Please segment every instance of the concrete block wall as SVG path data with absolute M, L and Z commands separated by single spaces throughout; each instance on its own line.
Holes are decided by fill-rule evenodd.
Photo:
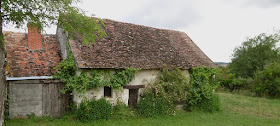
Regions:
M 42 116 L 42 99 L 43 101 L 42 94 L 42 84 L 31 84 L 36 82 L 39 83 L 39 80 L 28 80 L 30 81 L 25 81 L 25 83 L 23 84 L 19 84 L 19 81 L 10 81 L 9 84 L 10 103 L 9 110 L 10 117 L 23 116 L 33 113 L 38 116 Z
M 63 88 L 65 86 L 61 81 L 57 80 L 25 80 L 21 81 L 8 81 L 9 83 L 8 90 L 10 98 L 9 111 L 10 117 L 16 117 L 18 116 L 23 117 L 29 114 L 33 113 L 37 116 L 42 116 L 46 115 L 51 116 L 60 116 L 65 113 L 68 103 L 69 99 L 69 95 L 67 94 L 63 94 L 60 92 Z

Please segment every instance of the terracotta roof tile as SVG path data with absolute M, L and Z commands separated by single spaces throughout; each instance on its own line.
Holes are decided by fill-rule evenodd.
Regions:
M 9 77 L 19 77 L 40 76 L 49 76 L 53 75 L 56 71 L 53 67 L 57 66 L 60 61 L 59 48 L 56 39 L 55 35 L 46 35 L 42 36 L 41 41 L 42 39 L 42 48 L 38 50 L 30 49 L 27 44 L 28 40 L 27 38 L 27 34 L 23 33 L 8 32 L 4 32 L 5 39 L 6 41 L 7 61 L 7 65 L 6 70 L 8 78 Z
M 120 69 L 129 67 L 133 68 L 150 69 L 159 69 L 165 66 L 177 68 L 177 67 L 185 69 L 202 66 L 211 67 L 217 67 L 186 34 L 182 32 L 170 30 L 161 29 L 126 23 L 105 19 L 105 27 L 104 29 L 107 34 L 105 38 L 96 40 L 96 42 L 93 47 L 83 46 L 81 39 L 73 40 L 69 41 L 73 53 L 78 67 L 81 68 L 111 68 Z

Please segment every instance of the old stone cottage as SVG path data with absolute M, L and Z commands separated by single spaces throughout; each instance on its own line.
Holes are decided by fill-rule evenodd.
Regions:
M 112 69 L 139 68 L 141 69 L 136 75 L 134 80 L 120 90 L 116 89 L 110 89 L 103 87 L 96 88 L 87 92 L 86 95 L 88 99 L 98 99 L 109 94 L 106 98 L 114 104 L 119 100 L 131 106 L 135 105 L 137 101 L 139 93 L 139 89 L 144 87 L 144 81 L 151 81 L 156 77 L 160 69 L 166 66 L 173 68 L 180 68 L 184 70 L 187 75 L 188 73 L 188 68 L 204 66 L 209 67 L 216 67 L 215 65 L 185 33 L 177 31 L 153 28 L 144 26 L 110 20 L 106 20 L 104 29 L 107 35 L 105 38 L 97 40 L 93 48 L 82 45 L 82 38 L 75 40 L 70 40 L 69 43 L 76 62 L 76 66 L 80 69 Z M 78 103 L 81 102 L 81 98 L 77 95 L 74 96 L 74 101 Z M 58 35 L 62 35 L 60 30 L 58 30 Z M 113 93 L 105 93 L 107 92 L 111 92 Z M 64 37 L 59 37 L 60 38 L 66 38 Z
M 86 92 L 87 99 L 98 99 L 104 97 L 114 104 L 119 100 L 131 106 L 136 105 L 139 93 L 145 86 L 145 81 L 150 81 L 155 79 L 160 69 L 166 66 L 173 68 L 181 68 L 188 76 L 188 70 L 193 67 L 197 67 L 204 66 L 212 68 L 216 66 L 185 33 L 177 31 L 161 29 L 126 23 L 105 19 L 105 25 L 104 29 L 107 35 L 105 38 L 97 40 L 93 47 L 82 45 L 82 38 L 74 40 L 69 40 L 70 49 L 74 55 L 76 66 L 79 70 L 88 69 L 109 69 L 113 71 L 117 69 L 134 68 L 142 69 L 136 73 L 135 78 L 128 84 L 124 86 L 120 90 L 107 87 L 98 87 Z M 9 84 L 10 102 L 10 115 L 15 116 L 18 114 L 24 115 L 33 112 L 38 115 L 54 114 L 59 113 L 63 107 L 64 100 L 60 99 L 65 96 L 56 91 L 64 86 L 57 80 L 47 80 L 55 72 L 52 68 L 58 64 L 61 60 L 66 58 L 67 54 L 65 42 L 67 40 L 61 29 L 58 28 L 56 35 L 42 35 L 29 31 L 28 35 L 24 33 L 5 32 L 7 42 L 8 64 L 7 71 Z M 77 93 L 74 97 L 74 101 L 78 103 L 82 101 Z M 53 110 L 53 106 L 57 106 L 61 106 Z M 56 101 L 50 100 L 48 99 L 56 99 Z

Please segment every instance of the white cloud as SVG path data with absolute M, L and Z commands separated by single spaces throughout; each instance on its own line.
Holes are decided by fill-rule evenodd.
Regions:
M 186 32 L 199 47 L 214 61 L 224 61 L 229 62 L 233 49 L 241 44 L 248 36 L 252 37 L 264 32 L 270 32 L 275 28 L 279 30 L 280 28 L 280 18 L 279 14 L 280 10 L 280 0 L 101 0 L 97 1 L 89 0 L 84 0 L 84 2 L 78 6 L 85 10 L 90 14 L 96 14 L 97 17 L 106 18 L 154 27 L 178 30 Z M 47 33 L 55 33 L 55 27 L 51 30 L 47 30 Z
M 243 7 L 254 6 L 262 8 L 269 8 L 276 7 L 280 5 L 280 0 L 232 0 L 230 1 L 226 1 L 226 2 L 238 4 Z
M 182 27 L 186 27 L 190 25 L 192 25 L 198 22 L 200 17 L 198 10 L 194 9 L 195 3 L 190 0 L 171 0 L 173 1 L 167 0 L 154 0 L 148 2 L 141 7 L 136 10 L 132 11 L 128 17 L 127 16 L 126 20 L 130 20 L 134 22 L 134 23 L 146 25 L 156 27 L 172 29 L 177 29 Z

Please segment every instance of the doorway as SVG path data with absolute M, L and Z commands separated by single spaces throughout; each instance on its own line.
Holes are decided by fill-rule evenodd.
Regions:
M 128 103 L 129 107 L 134 108 L 135 108 L 138 100 L 138 93 L 139 89 L 129 89 L 129 96 Z

